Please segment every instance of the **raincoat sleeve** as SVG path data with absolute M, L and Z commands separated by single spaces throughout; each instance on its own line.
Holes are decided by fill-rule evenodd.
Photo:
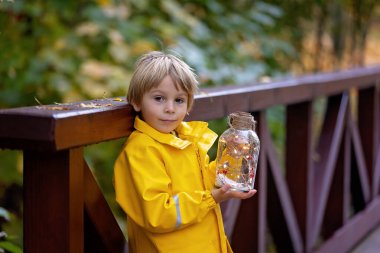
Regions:
M 213 161 L 209 163 L 208 164 L 209 157 L 207 156 L 206 162 L 207 166 L 208 180 L 208 184 L 207 189 L 211 189 L 214 188 L 216 176 L 216 163 L 217 162 Z
M 160 151 L 158 147 L 153 145 L 136 145 L 125 149 L 119 156 L 115 164 L 115 188 L 117 201 L 130 218 L 140 226 L 154 233 L 163 233 L 172 231 L 183 228 L 191 224 L 199 222 L 206 216 L 208 212 L 216 206 L 216 202 L 209 191 L 180 192 L 174 195 L 171 192 L 171 180 L 167 173 L 160 155 Z

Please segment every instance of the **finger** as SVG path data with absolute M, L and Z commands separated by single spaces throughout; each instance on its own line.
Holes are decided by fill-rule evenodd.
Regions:
M 248 192 L 231 192 L 231 194 L 234 198 L 245 199 L 252 197 L 255 193 L 256 195 L 257 190 L 251 190 Z
M 223 194 L 228 192 L 230 190 L 231 186 L 227 184 L 226 184 L 222 186 L 221 190 Z
M 245 197 L 248 198 L 249 198 L 256 194 L 257 192 L 257 190 L 255 189 L 251 190 L 250 190 Z

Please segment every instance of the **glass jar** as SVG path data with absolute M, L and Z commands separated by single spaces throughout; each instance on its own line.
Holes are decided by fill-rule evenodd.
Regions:
M 255 130 L 256 121 L 250 113 L 242 112 L 237 112 L 229 115 L 228 118 L 228 122 L 229 128 L 219 137 L 216 164 L 216 178 L 215 183 L 216 187 L 221 187 L 226 184 L 231 186 L 230 190 L 233 190 L 245 192 L 254 189 L 254 185 L 260 147 L 260 142 Z

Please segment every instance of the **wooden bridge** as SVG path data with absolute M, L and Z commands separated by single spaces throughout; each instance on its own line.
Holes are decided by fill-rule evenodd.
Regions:
M 209 120 L 221 118 L 234 111 L 250 111 L 258 122 L 257 130 L 261 141 L 261 149 L 256 186 L 258 194 L 251 199 L 242 201 L 230 201 L 222 205 L 226 230 L 235 252 L 319 252 L 349 252 L 373 229 L 380 226 L 380 66 L 301 77 L 278 82 L 240 86 L 230 86 L 204 90 L 197 96 L 194 108 L 188 120 Z M 130 105 L 118 99 L 103 99 L 72 104 L 40 106 L 0 110 L 0 148 L 23 150 L 24 164 L 23 184 L 24 190 L 24 253 L 54 252 L 61 253 L 84 252 L 124 252 L 126 241 L 83 156 L 83 148 L 89 145 L 125 137 L 131 133 L 134 115 Z M 268 124 L 267 111 L 276 106 L 284 108 L 285 120 L 283 128 L 285 139 L 284 147 L 276 147 Z M 315 109 L 320 104 L 324 105 L 324 112 L 318 114 Z

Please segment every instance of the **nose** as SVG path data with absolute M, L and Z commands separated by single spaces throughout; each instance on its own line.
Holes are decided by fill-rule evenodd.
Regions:
M 166 104 L 165 108 L 165 112 L 168 113 L 174 113 L 174 103 L 170 101 L 169 100 Z

